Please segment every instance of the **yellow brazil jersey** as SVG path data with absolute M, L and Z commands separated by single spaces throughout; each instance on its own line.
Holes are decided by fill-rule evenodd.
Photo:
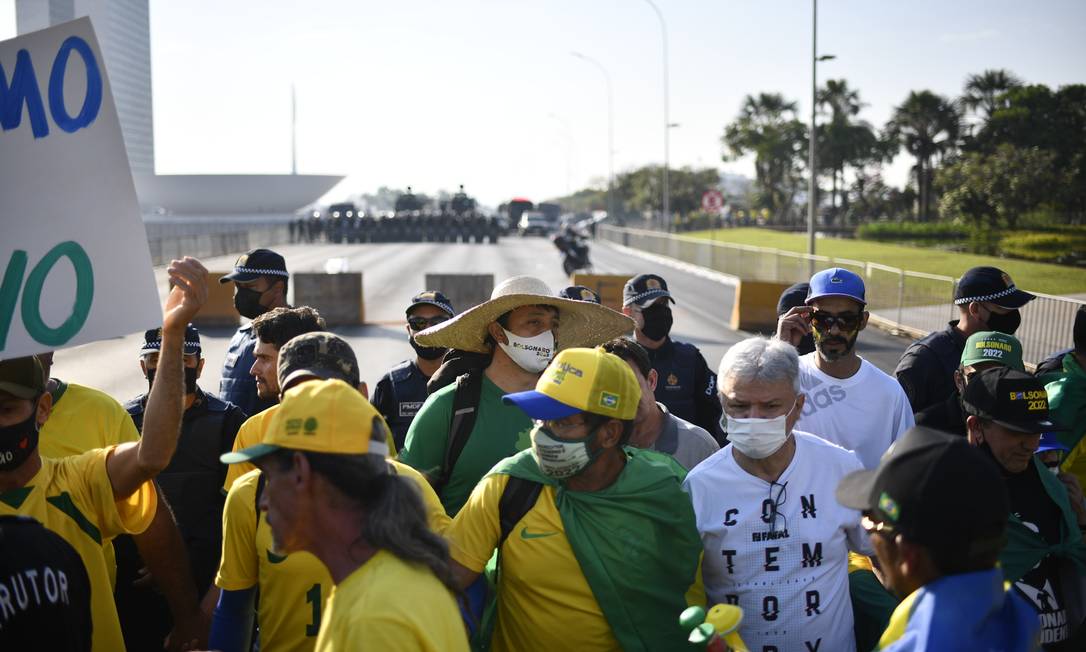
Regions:
M 359 650 L 416 650 L 424 652 L 466 652 L 469 648 L 465 627 L 453 595 L 426 566 L 403 561 L 391 552 L 381 550 L 336 586 L 328 602 L 316 647 L 317 652 L 353 652 Z
M 105 462 L 113 448 L 92 450 L 81 455 L 56 459 L 42 458 L 42 468 L 21 488 L 0 493 L 0 515 L 18 514 L 33 517 L 66 540 L 79 554 L 87 571 L 91 586 L 92 646 L 93 652 L 112 652 L 125 649 L 102 547 L 104 540 L 119 534 L 141 532 L 150 524 L 157 506 L 157 495 L 151 482 L 144 483 L 134 494 L 122 501 L 115 501 Z
M 494 651 L 547 650 L 567 649 L 580 651 L 619 650 L 619 645 L 593 594 L 569 544 L 556 504 L 554 487 L 545 485 L 535 505 L 514 527 L 503 545 L 498 593 L 498 616 L 491 644 Z M 452 558 L 471 571 L 481 572 L 495 550 L 500 535 L 499 501 L 510 476 L 502 474 L 492 474 L 481 480 L 446 532 Z
M 59 458 L 82 454 L 93 449 L 114 446 L 122 443 L 138 441 L 140 434 L 130 416 L 120 403 L 102 391 L 73 383 L 60 382 L 54 393 L 54 403 L 51 413 L 39 433 L 39 453 L 44 458 Z M 115 586 L 116 576 L 116 566 L 115 551 L 110 537 L 102 542 L 111 586 Z
M 39 451 L 42 457 L 57 458 L 81 454 L 96 448 L 102 448 L 122 443 L 138 441 L 140 435 L 130 416 L 121 404 L 104 392 L 77 384 L 61 382 L 54 395 L 54 406 L 39 435 Z
M 279 409 L 279 405 L 274 405 L 263 411 L 248 418 L 243 424 L 236 435 L 232 450 L 237 451 L 261 443 L 274 415 Z M 229 465 L 223 487 L 224 492 L 228 492 L 233 483 L 243 475 L 255 469 L 254 465 L 250 463 L 240 463 Z M 387 440 L 390 455 L 395 457 L 396 451 L 394 441 L 390 432 Z
M 289 555 L 279 555 L 273 552 L 271 530 L 263 513 L 257 518 L 256 492 L 261 472 L 254 470 L 241 476 L 229 490 L 223 514 L 223 552 L 215 584 L 225 590 L 243 590 L 259 585 L 258 625 L 260 629 L 260 645 L 262 652 L 298 651 L 308 652 L 313 649 L 321 623 L 321 612 L 333 586 L 326 567 L 309 552 L 296 552 Z M 441 535 L 451 522 L 435 493 L 423 476 L 410 467 L 391 460 L 398 473 L 415 481 L 422 494 L 430 527 Z

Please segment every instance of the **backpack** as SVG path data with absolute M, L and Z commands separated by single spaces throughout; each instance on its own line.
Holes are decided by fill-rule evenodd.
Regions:
M 433 484 L 435 492 L 440 496 L 451 478 L 452 472 L 473 430 L 481 397 L 484 369 L 478 368 L 469 371 L 457 377 L 453 401 L 453 408 L 441 472 Z

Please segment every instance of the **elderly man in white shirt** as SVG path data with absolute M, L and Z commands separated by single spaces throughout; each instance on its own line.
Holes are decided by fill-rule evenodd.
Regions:
M 703 576 L 709 604 L 724 603 L 739 604 L 746 614 L 739 633 L 752 650 L 812 650 L 853 652 L 856 648 L 848 578 L 848 552 L 872 554 L 858 511 L 841 506 L 835 499 L 836 484 L 848 473 L 863 468 L 855 454 L 813 435 L 793 429 L 801 414 L 806 398 L 800 391 L 798 355 L 794 347 L 780 340 L 752 337 L 731 347 L 720 363 L 718 389 L 730 444 L 691 470 L 684 483 L 693 502 L 704 549 Z

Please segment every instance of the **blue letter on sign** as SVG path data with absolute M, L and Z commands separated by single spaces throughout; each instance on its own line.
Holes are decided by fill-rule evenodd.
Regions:
M 20 126 L 24 102 L 27 108 L 34 138 L 40 138 L 48 135 L 49 129 L 29 52 L 22 48 L 17 54 L 15 67 L 9 87 L 2 65 L 0 65 L 0 127 L 7 132 Z
M 56 125 L 66 132 L 71 133 L 89 125 L 97 117 L 102 101 L 102 77 L 92 51 L 85 41 L 76 36 L 70 36 L 62 44 L 53 63 L 49 85 L 49 99 L 51 114 Z M 86 70 L 86 93 L 80 113 L 73 118 L 67 112 L 64 102 L 64 79 L 68 60 L 72 50 L 78 52 L 83 60 Z

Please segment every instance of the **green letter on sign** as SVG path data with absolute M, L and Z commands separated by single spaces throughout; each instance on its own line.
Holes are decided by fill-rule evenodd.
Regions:
M 35 341 L 50 346 L 59 346 L 68 342 L 83 326 L 88 316 L 93 301 L 94 289 L 94 277 L 91 261 L 82 247 L 74 241 L 68 241 L 59 244 L 52 248 L 33 269 L 27 279 L 22 296 L 21 311 L 22 319 L 27 332 Z M 69 316 L 61 325 L 54 329 L 45 324 L 40 315 L 40 301 L 44 283 L 49 273 L 61 257 L 67 257 L 73 265 L 76 275 L 76 292 L 74 305 Z

